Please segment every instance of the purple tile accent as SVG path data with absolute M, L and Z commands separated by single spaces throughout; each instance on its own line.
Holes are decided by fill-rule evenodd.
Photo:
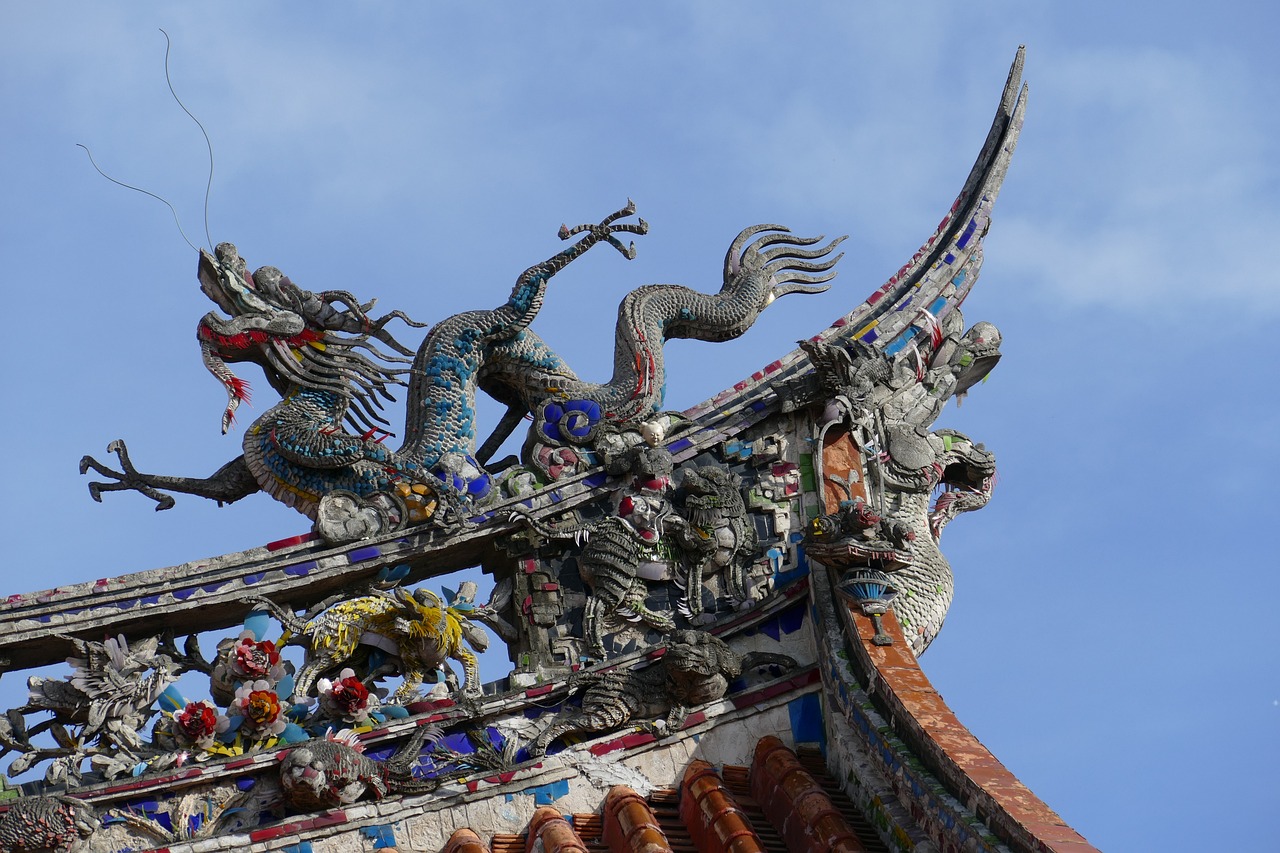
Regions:
M 289 566 L 283 569 L 284 573 L 289 576 L 300 577 L 305 576 L 317 567 L 317 564 L 314 560 Z
M 368 546 L 368 547 L 357 549 L 349 552 L 348 557 L 349 562 L 354 563 L 373 559 L 381 555 L 381 549 L 377 546 Z

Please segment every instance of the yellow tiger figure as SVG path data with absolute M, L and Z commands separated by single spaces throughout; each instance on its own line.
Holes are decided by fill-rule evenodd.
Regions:
M 449 658 L 462 664 L 464 679 L 461 691 L 466 698 L 481 695 L 477 658 L 467 645 L 482 653 L 488 646 L 488 635 L 466 617 L 464 607 L 471 606 L 464 593 L 454 605 L 446 605 L 435 593 L 425 589 L 411 591 L 399 588 L 386 592 L 380 591 L 336 603 L 305 622 L 273 603 L 261 598 L 286 628 L 282 642 L 303 645 L 307 650 L 306 662 L 296 677 L 295 696 L 304 700 L 319 678 L 337 671 L 362 652 L 361 645 L 380 649 L 392 659 L 405 681 L 391 698 L 398 703 L 412 701 L 428 675 L 444 667 Z

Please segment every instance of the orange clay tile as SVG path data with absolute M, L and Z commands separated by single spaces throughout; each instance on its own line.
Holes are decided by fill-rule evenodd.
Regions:
M 689 765 L 682 780 L 680 800 L 680 815 L 688 829 L 699 853 L 765 853 L 765 849 L 746 816 L 738 807 L 734 799 L 715 770 L 705 761 L 694 759 Z
M 530 822 L 525 849 L 527 853 L 537 850 L 541 853 L 589 853 L 586 845 L 573 828 L 555 808 L 544 806 L 536 810 Z
M 468 828 L 460 828 L 452 835 L 441 853 L 489 853 L 489 849 L 475 832 Z
M 987 822 L 994 832 L 1015 850 L 1047 853 L 1098 853 L 1091 845 L 1013 775 L 957 718 L 919 667 L 893 611 L 882 617 L 883 629 L 895 640 L 891 646 L 876 646 L 871 641 L 874 631 L 871 621 L 850 606 L 848 616 L 857 629 L 861 649 L 882 683 L 876 690 L 883 693 L 900 736 L 912 746 L 917 755 L 952 788 L 961 801 L 977 804 L 977 812 L 988 815 Z
M 757 743 L 750 772 L 751 794 L 794 853 L 866 853 L 866 849 L 817 781 L 801 765 L 795 754 L 774 736 L 766 736 Z
M 622 785 L 611 788 L 603 804 L 603 838 L 611 853 L 672 853 L 672 849 L 654 813 L 646 801 L 630 788 Z
M 504 833 L 495 833 L 490 840 L 490 853 L 521 853 L 525 850 L 526 840 L 523 835 Z

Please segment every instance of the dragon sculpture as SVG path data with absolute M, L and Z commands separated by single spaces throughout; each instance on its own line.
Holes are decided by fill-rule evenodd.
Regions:
M 931 323 L 928 341 L 892 363 L 875 347 L 805 342 L 801 345 L 817 368 L 814 380 L 831 401 L 826 414 L 829 424 L 843 423 L 875 451 L 866 458 L 866 476 L 874 487 L 871 502 L 853 494 L 849 484 L 839 483 L 849 496 L 835 512 L 816 518 L 807 535 L 809 553 L 834 565 L 866 565 L 887 570 L 899 595 L 892 604 L 916 654 L 923 652 L 940 631 L 954 594 L 954 575 L 938 544 L 943 527 L 961 513 L 980 509 L 990 500 L 996 468 L 993 454 L 961 433 L 950 429 L 930 430 L 948 398 L 959 397 L 988 374 L 999 360 L 1000 334 L 994 325 L 981 321 L 962 334 L 963 318 L 957 309 L 941 323 Z M 942 491 L 931 505 L 933 491 Z
M 564 710 L 529 743 L 530 757 L 542 755 L 551 743 L 569 733 L 595 733 L 616 729 L 635 719 L 643 719 L 642 729 L 660 736 L 679 730 L 694 707 L 718 700 L 724 696 L 731 681 L 748 669 L 764 666 L 795 667 L 795 660 L 782 655 L 754 652 L 741 657 L 722 640 L 704 631 L 685 630 L 672 633 L 664 654 L 657 662 L 642 669 L 626 669 L 589 673 L 578 677 L 575 686 L 583 690 L 581 709 Z
M 308 741 L 290 750 L 280 765 L 280 780 L 285 802 L 294 809 L 305 811 L 335 808 L 353 803 L 367 795 L 379 800 L 391 793 L 414 795 L 432 792 L 440 785 L 438 779 L 418 779 L 411 772 L 424 744 L 438 742 L 442 734 L 437 727 L 421 724 L 389 760 L 377 763 L 363 754 L 363 746 L 356 738 L 331 736 Z
M 632 259 L 635 245 L 624 247 L 615 233 L 646 234 L 647 222 L 618 222 L 636 211 L 631 203 L 595 225 L 560 228 L 561 239 L 584 234 L 568 248 L 523 272 L 504 306 L 454 315 L 433 326 L 414 355 L 385 328 L 395 318 L 414 324 L 398 310 L 374 320 L 355 296 L 343 291 L 307 292 L 271 266 L 250 273 L 232 244 L 220 244 L 213 255 L 202 251 L 199 271 L 202 290 L 227 316 L 210 311 L 196 329 L 205 365 L 228 394 L 221 427 L 226 433 L 249 388 L 227 365 L 246 361 L 258 364 L 281 400 L 246 428 L 242 454 L 206 479 L 142 474 L 133 467 L 123 440 L 109 444 L 123 468 L 119 472 L 86 455 L 80 472 L 94 471 L 113 480 L 88 484 L 95 501 L 106 491 L 136 490 L 156 500 L 158 510 L 173 506 L 173 491 L 230 503 L 260 490 L 316 520 L 325 496 L 344 496 L 348 513 L 366 511 L 373 529 L 448 515 L 437 508 L 475 504 L 493 494 L 494 480 L 482 465 L 526 414 L 535 414 L 533 446 L 589 445 L 602 434 L 638 424 L 660 408 L 665 380 L 661 344 L 672 337 L 722 341 L 742 335 L 774 298 L 795 292 L 822 292 L 840 255 L 829 257 L 839 240 L 814 248 L 823 238 L 793 238 L 780 226 L 760 225 L 744 230 L 728 248 L 721 291 L 711 296 L 679 285 L 649 285 L 628 293 L 619 309 L 614 377 L 602 384 L 581 381 L 528 326 L 539 312 L 550 278 L 597 243 L 608 243 Z M 493 436 L 477 451 L 473 410 L 478 389 L 510 407 Z M 407 386 L 407 417 L 400 449 L 385 446 L 387 422 L 380 413 L 395 386 Z M 536 447 L 526 447 L 526 464 L 537 464 Z
M 0 849 L 14 853 L 64 853 L 79 845 L 101 828 L 99 815 L 88 802 L 62 794 L 37 797 L 25 797 L 14 801 L 0 819 Z

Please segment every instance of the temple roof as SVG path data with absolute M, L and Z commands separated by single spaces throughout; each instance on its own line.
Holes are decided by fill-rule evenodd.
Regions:
M 812 746 L 794 751 L 772 736 L 759 740 L 752 766 L 728 765 L 718 769 L 699 759 L 689 763 L 676 787 L 654 790 L 646 798 L 627 786 L 614 786 L 604 799 L 599 814 L 563 814 L 548 805 L 536 810 L 526 834 L 495 834 L 487 846 L 472 828 L 459 828 L 443 849 L 447 853 L 555 853 L 581 851 L 595 853 L 669 853 L 694 849 L 703 853 L 887 853 L 888 849 L 827 772 L 821 752 Z

